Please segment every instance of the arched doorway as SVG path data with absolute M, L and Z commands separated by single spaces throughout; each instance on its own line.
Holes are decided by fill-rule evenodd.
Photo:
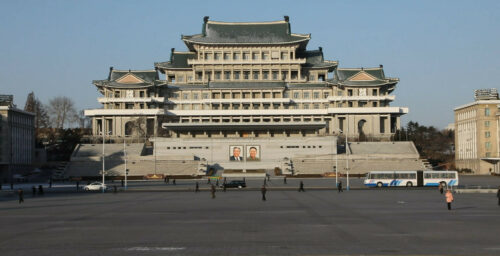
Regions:
M 364 126 L 366 122 L 366 120 L 362 119 L 359 121 L 358 122 L 358 129 L 359 141 L 366 141 L 366 137 L 365 133 L 363 129 L 364 129 Z
M 130 122 L 126 122 L 125 127 L 125 136 L 131 136 L 133 133 L 134 126 L 134 122 L 132 121 L 128 121 Z

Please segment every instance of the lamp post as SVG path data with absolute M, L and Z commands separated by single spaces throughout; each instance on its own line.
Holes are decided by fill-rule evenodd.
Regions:
M 349 180 L 349 156 L 348 143 L 349 125 L 349 120 L 347 120 L 347 131 L 345 135 L 346 135 L 345 141 L 346 159 L 346 167 L 347 181 L 346 188 L 349 192 L 350 187 Z
M 123 140 L 124 141 L 123 146 L 124 146 L 123 151 L 124 156 L 125 176 L 124 187 L 126 191 L 127 188 L 127 177 L 128 173 L 127 166 L 127 160 L 126 149 L 126 145 L 125 138 L 126 140 L 126 135 L 124 135 Z
M 102 125 L 102 137 L 103 141 L 102 154 L 102 193 L 106 192 L 105 191 L 105 138 L 106 134 L 105 129 L 105 120 L 103 116 Z

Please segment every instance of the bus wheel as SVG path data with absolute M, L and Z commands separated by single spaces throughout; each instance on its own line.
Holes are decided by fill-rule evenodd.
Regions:
M 413 185 L 414 184 L 410 181 L 406 183 L 407 188 L 408 187 L 412 187 Z
M 383 183 L 382 182 L 378 182 L 377 185 L 377 187 L 381 188 L 382 186 L 383 188 Z

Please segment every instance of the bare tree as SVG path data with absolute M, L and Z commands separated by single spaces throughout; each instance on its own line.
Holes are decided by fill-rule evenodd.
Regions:
M 59 96 L 54 98 L 49 101 L 49 111 L 51 118 L 51 122 L 53 127 L 63 129 L 65 124 L 70 124 L 75 121 L 75 117 L 77 113 L 74 107 L 74 102 L 70 98 L 63 96 Z
M 34 92 L 30 92 L 32 93 L 29 93 L 27 98 L 24 110 L 35 114 L 35 127 L 36 129 L 43 128 L 48 128 L 49 126 L 49 117 L 45 106 L 40 102 L 38 98 L 35 97 Z

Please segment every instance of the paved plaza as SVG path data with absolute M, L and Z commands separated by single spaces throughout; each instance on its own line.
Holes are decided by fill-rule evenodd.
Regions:
M 500 224 L 500 208 L 497 203 L 495 194 L 456 194 L 452 212 L 447 210 L 444 197 L 435 190 L 378 189 L 346 191 L 342 194 L 332 190 L 308 190 L 304 193 L 291 190 L 268 190 L 267 201 L 261 201 L 261 192 L 254 190 L 239 190 L 217 191 L 215 199 L 211 199 L 209 192 L 143 192 L 95 193 L 50 193 L 32 198 L 30 193 L 26 194 L 24 203 L 19 205 L 15 198 L 4 197 L 0 202 L 0 241 L 1 255 L 234 255 L 456 255 L 500 255 L 500 243 L 498 235 Z

